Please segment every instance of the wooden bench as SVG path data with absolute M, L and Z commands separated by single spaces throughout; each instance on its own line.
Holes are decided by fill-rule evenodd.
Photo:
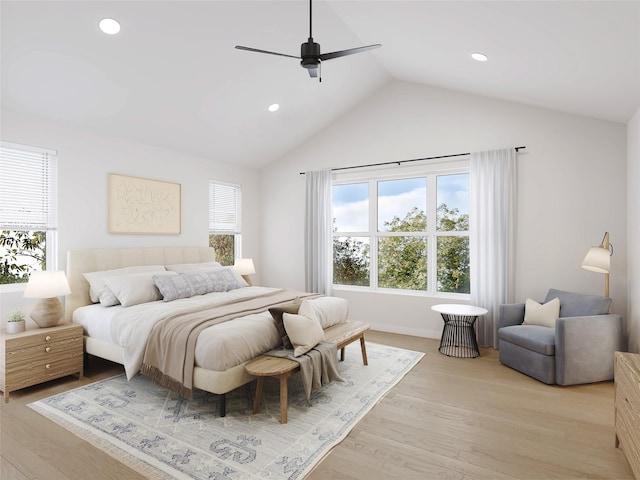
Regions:
M 370 329 L 370 325 L 363 322 L 355 321 L 349 321 L 336 324 L 324 330 L 325 338 L 325 342 L 335 343 L 341 352 L 341 356 L 340 360 L 344 362 L 345 351 L 345 347 L 356 340 L 360 340 L 363 363 L 364 365 L 368 365 L 364 335 L 365 330 Z
M 254 415 L 259 412 L 264 381 L 265 377 L 279 378 L 280 384 L 280 423 L 287 424 L 288 396 L 288 378 L 299 370 L 299 363 L 291 359 L 263 355 L 247 363 L 244 367 L 248 373 L 257 377 L 257 385 L 253 411 Z M 368 365 L 365 342 L 364 332 L 371 327 L 364 322 L 348 321 L 331 326 L 324 330 L 326 342 L 335 343 L 340 352 L 340 361 L 344 360 L 346 346 L 356 340 L 360 340 L 363 364 Z

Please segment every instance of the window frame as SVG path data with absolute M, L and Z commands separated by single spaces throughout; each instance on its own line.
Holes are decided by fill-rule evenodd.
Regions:
M 241 186 L 237 184 L 210 179 L 208 183 L 208 197 L 209 201 L 208 210 L 209 224 L 208 231 L 208 235 L 234 235 L 234 260 L 242 257 L 242 191 Z M 236 219 L 234 228 L 226 229 L 218 229 L 214 228 L 213 214 L 211 210 L 215 207 L 212 203 L 212 189 L 217 186 L 227 187 L 235 189 L 236 195 L 235 201 L 236 211 L 235 213 Z
M 369 231 L 363 232 L 335 231 L 331 237 L 369 237 L 370 286 L 333 284 L 334 290 L 355 291 L 401 295 L 433 297 L 468 300 L 471 293 L 437 292 L 438 271 L 437 264 L 437 237 L 457 236 L 471 238 L 470 231 L 437 231 L 437 176 L 470 173 L 469 157 L 447 161 L 425 161 L 425 164 L 418 166 L 401 166 L 390 168 L 334 174 L 333 186 L 368 182 L 369 218 Z M 390 232 L 378 230 L 378 209 L 377 182 L 381 181 L 409 179 L 412 178 L 427 178 L 427 230 L 423 232 Z M 427 241 L 427 290 L 413 290 L 378 287 L 378 238 L 400 236 L 426 237 Z
M 38 159 L 42 160 L 42 166 L 39 189 L 42 196 L 41 203 L 46 205 L 39 214 L 42 218 L 39 225 L 30 225 L 12 224 L 14 225 L 0 223 L 0 229 L 18 231 L 45 231 L 46 236 L 45 245 L 45 270 L 58 270 L 58 200 L 57 196 L 58 184 L 58 164 L 57 151 L 50 149 L 0 140 L 0 150 L 12 151 L 7 157 L 13 156 L 17 158 L 22 155 L 31 157 L 32 161 Z M 27 282 L 17 283 L 0 285 L 0 293 L 19 292 L 24 290 Z M 12 186 L 21 189 L 28 188 L 16 181 Z M 0 152 L 2 164 L 11 160 Z M 17 175 L 13 174 L 12 179 L 22 178 L 26 181 L 28 176 Z M 13 220 L 18 216 L 13 210 Z M 23 195 L 16 195 L 16 198 L 23 198 Z

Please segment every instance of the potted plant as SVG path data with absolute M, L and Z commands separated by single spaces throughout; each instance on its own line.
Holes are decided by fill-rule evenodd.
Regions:
M 15 333 L 25 332 L 25 318 L 24 313 L 20 308 L 11 312 L 9 316 L 6 329 L 8 334 Z

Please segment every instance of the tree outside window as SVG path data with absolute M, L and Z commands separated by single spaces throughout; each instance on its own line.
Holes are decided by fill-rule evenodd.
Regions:
M 0 234 L 0 284 L 26 283 L 28 281 L 30 274 L 34 271 L 46 270 L 46 232 L 42 231 L 20 231 L 2 230 Z

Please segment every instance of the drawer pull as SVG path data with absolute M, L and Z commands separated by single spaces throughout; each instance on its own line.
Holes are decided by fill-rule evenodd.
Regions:
M 45 353 L 46 351 L 47 353 L 51 351 L 51 347 L 46 347 L 45 349 Z
M 51 336 L 49 335 L 48 334 L 45 338 L 45 341 L 49 341 L 51 340 Z
M 50 369 L 51 368 L 51 364 L 46 364 L 45 367 L 46 369 Z

